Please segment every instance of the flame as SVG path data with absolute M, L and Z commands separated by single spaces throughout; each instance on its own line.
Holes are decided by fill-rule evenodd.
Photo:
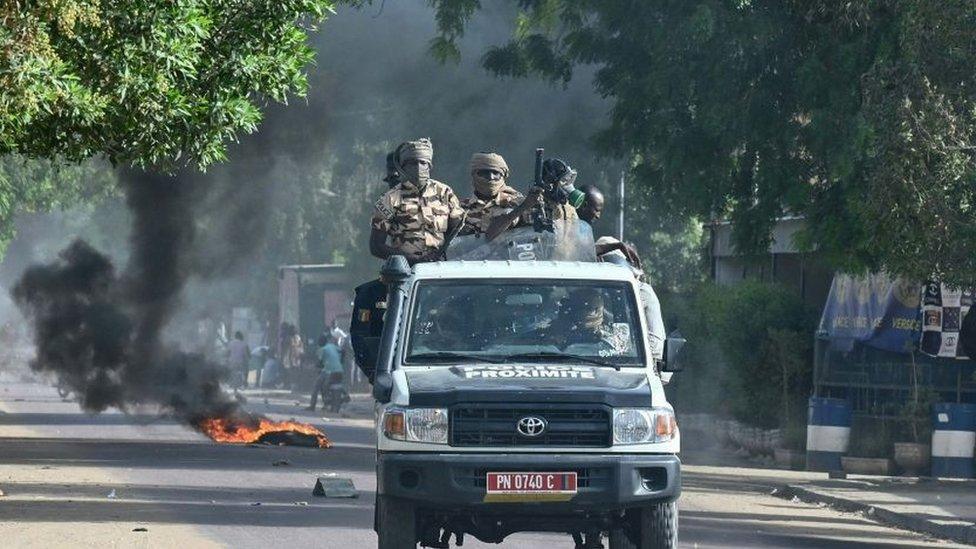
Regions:
M 310 424 L 291 421 L 276 422 L 263 417 L 231 418 L 215 417 L 201 419 L 196 423 L 196 427 L 214 441 L 224 443 L 252 443 L 259 442 L 262 437 L 273 433 L 292 432 L 314 437 L 319 448 L 332 448 L 332 443 L 320 430 Z

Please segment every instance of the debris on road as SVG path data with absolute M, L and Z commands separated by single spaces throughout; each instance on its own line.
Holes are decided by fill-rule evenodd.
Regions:
M 255 502 L 250 505 L 252 506 L 260 506 L 262 505 L 261 502 Z
M 4 490 L 0 489 L 0 497 L 7 495 L 2 491 Z
M 295 505 L 300 506 L 307 506 L 309 502 L 305 501 L 297 501 L 296 500 Z
M 281 459 L 283 460 L 279 460 L 272 462 L 272 466 L 287 466 L 291 463 L 287 460 Z
M 144 527 L 137 527 L 132 530 L 132 532 L 148 532 L 148 529 Z
M 322 497 L 333 498 L 358 498 L 358 493 L 351 478 L 343 477 L 339 477 L 334 474 L 326 474 L 328 475 L 318 477 L 313 491 L 313 495 Z
M 107 496 L 107 498 L 112 499 L 117 499 L 116 490 L 114 489 L 110 491 L 110 492 Z

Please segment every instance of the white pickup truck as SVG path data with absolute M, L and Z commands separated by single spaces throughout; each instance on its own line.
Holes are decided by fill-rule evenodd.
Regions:
M 452 260 L 409 267 L 402 257 L 392 257 L 381 270 L 386 292 L 382 335 L 369 340 L 368 365 L 378 403 L 376 526 L 380 548 L 449 547 L 452 535 L 459 546 L 467 534 L 494 544 L 516 531 L 559 532 L 572 535 L 578 548 L 600 547 L 605 535 L 612 549 L 674 547 L 677 542 L 680 483 L 680 435 L 661 380 L 662 372 L 675 371 L 682 339 L 667 339 L 662 359 L 653 358 L 639 286 L 631 271 L 608 263 L 572 261 L 539 261 L 534 254 L 531 260 Z M 519 254 L 519 243 L 508 240 L 509 254 Z

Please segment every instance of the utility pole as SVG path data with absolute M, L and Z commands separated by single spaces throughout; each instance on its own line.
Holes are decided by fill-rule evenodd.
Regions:
M 624 241 L 624 230 L 625 208 L 626 203 L 625 200 L 625 189 L 626 185 L 625 170 L 621 170 L 619 182 L 618 194 L 619 198 L 619 210 L 618 237 L 620 241 Z

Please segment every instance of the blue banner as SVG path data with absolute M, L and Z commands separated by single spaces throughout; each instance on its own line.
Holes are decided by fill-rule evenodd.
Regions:
M 880 274 L 857 277 L 839 274 L 834 277 L 821 319 L 817 337 L 830 340 L 831 348 L 842 351 L 851 350 L 856 342 L 887 351 L 909 353 L 913 349 L 919 328 L 920 285 Z

